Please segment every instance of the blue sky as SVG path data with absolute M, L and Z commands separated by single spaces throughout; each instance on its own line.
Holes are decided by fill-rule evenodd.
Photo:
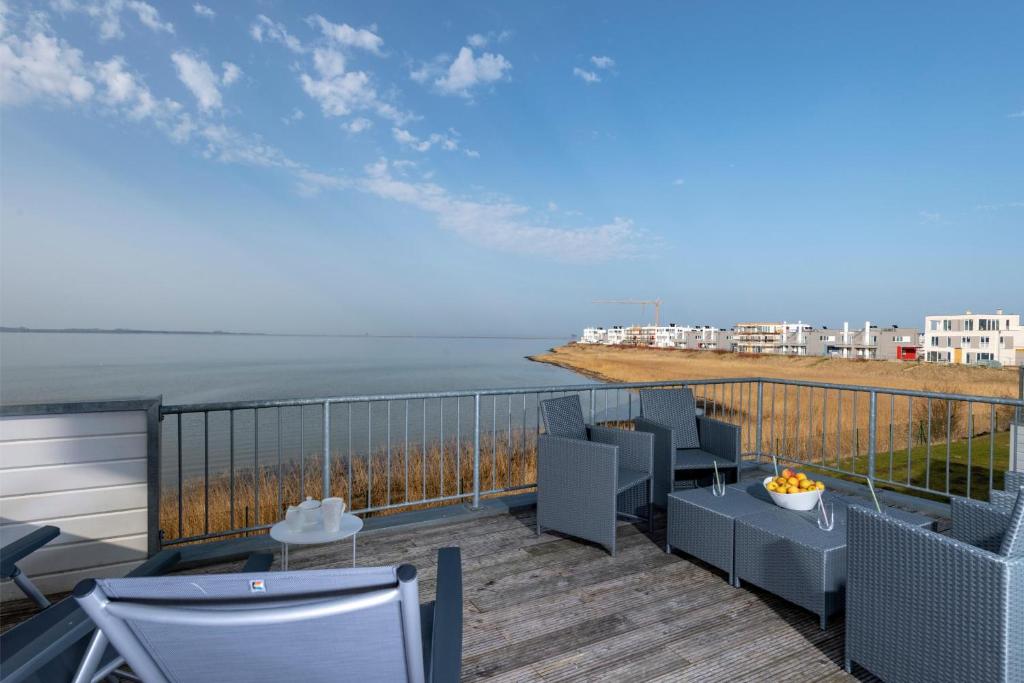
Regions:
M 1020 47 L 1024 4 L 988 3 L 981 9 L 962 3 L 589 3 L 532 3 L 144 2 L 140 0 L 61 0 L 27 3 L 4 0 L 0 42 L 0 286 L 0 318 L 5 325 L 107 326 L 319 332 L 568 334 L 585 325 L 639 321 L 640 311 L 591 304 L 595 298 L 663 298 L 663 320 L 724 325 L 747 319 L 921 323 L 925 313 L 1024 307 L 1024 55 Z

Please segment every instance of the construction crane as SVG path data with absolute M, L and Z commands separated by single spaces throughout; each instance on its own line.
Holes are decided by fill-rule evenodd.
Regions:
M 655 321 L 655 327 L 660 326 L 660 306 L 662 302 L 660 299 L 650 300 L 636 300 L 631 299 L 627 300 L 596 300 L 592 303 L 599 304 L 615 304 L 638 305 L 643 306 L 642 313 L 643 316 L 647 305 L 651 305 L 654 307 Z

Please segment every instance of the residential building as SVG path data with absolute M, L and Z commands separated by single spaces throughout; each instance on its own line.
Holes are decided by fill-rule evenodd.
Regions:
M 852 329 L 847 321 L 842 328 L 824 328 L 813 330 L 810 336 L 807 355 L 823 355 L 843 358 L 889 360 L 917 360 L 919 356 L 919 331 L 915 328 L 895 326 L 881 328 L 866 321 L 863 328 Z
M 812 329 L 810 325 L 799 322 L 795 324 L 783 322 L 747 322 L 736 324 L 734 328 L 734 337 L 735 351 L 742 353 L 791 353 L 795 355 L 804 355 L 798 351 L 805 343 L 806 333 Z
M 994 363 L 1011 366 L 1024 365 L 1024 333 L 1019 314 L 1005 314 L 1002 309 L 997 309 L 995 313 L 979 314 L 967 311 L 963 314 L 925 316 L 924 360 L 931 362 L 942 362 L 963 364 Z

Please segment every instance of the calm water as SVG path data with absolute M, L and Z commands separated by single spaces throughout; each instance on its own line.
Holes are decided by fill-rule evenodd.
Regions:
M 355 395 L 589 383 L 587 379 L 566 370 L 525 360 L 525 356 L 543 351 L 566 340 L 514 340 L 263 337 L 187 335 L 74 334 L 0 333 L 0 403 L 83 400 L 163 395 L 165 403 Z

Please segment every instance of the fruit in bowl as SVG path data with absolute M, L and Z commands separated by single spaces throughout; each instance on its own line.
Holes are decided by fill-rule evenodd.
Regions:
M 795 471 L 786 468 L 779 475 L 766 477 L 763 482 L 765 487 L 775 504 L 783 508 L 792 510 L 805 511 L 813 509 L 818 501 L 820 492 L 825 490 L 824 482 L 811 480 L 805 473 Z

